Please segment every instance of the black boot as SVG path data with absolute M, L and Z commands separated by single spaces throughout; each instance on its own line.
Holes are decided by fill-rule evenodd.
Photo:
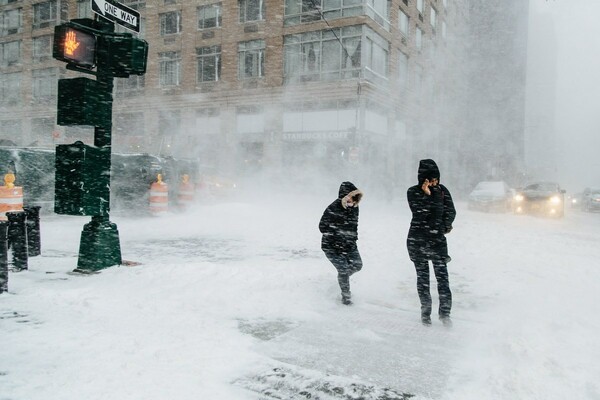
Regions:
M 447 327 L 452 327 L 453 324 L 451 319 L 449 315 L 440 315 L 439 318 L 443 325 Z
M 342 300 L 341 300 L 344 305 L 350 305 L 352 304 L 351 297 L 351 293 L 349 292 L 342 292 Z
M 421 317 L 422 324 L 426 326 L 430 326 L 432 324 L 430 316 L 426 314 L 422 314 Z

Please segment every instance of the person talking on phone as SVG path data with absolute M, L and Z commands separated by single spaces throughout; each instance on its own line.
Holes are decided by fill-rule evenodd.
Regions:
M 408 254 L 415 266 L 417 277 L 417 290 L 421 305 L 421 320 L 424 325 L 431 325 L 432 300 L 430 292 L 430 274 L 429 261 L 431 261 L 437 282 L 439 301 L 439 319 L 445 326 L 451 326 L 450 314 L 452 306 L 452 295 L 449 284 L 447 264 L 451 259 L 448 253 L 447 241 L 445 236 L 451 231 L 456 212 L 450 192 L 445 186 L 440 184 L 440 171 L 434 160 L 426 159 L 419 161 L 418 176 L 418 184 L 409 188 L 407 192 L 407 197 L 412 216 L 407 241 Z

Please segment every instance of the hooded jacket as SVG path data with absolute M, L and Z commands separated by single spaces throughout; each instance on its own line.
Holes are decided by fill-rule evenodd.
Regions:
M 358 205 L 363 195 L 361 191 L 357 189 L 355 185 L 350 182 L 343 182 L 340 186 L 338 195 L 338 199 L 332 202 L 325 210 L 319 222 L 319 229 L 322 234 L 321 249 L 326 250 L 344 251 L 354 248 L 358 239 L 358 224 L 359 210 Z M 346 203 L 353 197 L 355 197 L 355 204 L 352 208 Z
M 407 198 L 412 214 L 412 218 L 408 235 L 407 246 L 411 260 L 420 259 L 430 259 L 438 255 L 449 260 L 445 235 L 451 231 L 456 212 L 449 190 L 442 184 L 430 188 L 431 194 L 427 195 L 421 188 L 426 179 L 431 180 L 435 178 L 440 180 L 440 172 L 436 162 L 430 159 L 420 160 L 418 172 L 418 184 L 409 188 L 407 192 Z

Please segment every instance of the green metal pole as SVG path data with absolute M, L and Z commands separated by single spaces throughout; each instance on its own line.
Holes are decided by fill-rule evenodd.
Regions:
M 103 200 L 106 205 L 101 215 L 91 216 L 91 222 L 85 225 L 82 232 L 80 244 L 77 272 L 91 273 L 112 266 L 122 264 L 120 243 L 118 230 L 116 225 L 109 220 L 110 197 Z M 95 127 L 94 135 L 94 146 L 102 150 L 100 159 L 102 175 L 97 178 L 100 184 L 105 184 L 110 187 L 112 118 L 112 96 L 114 79 L 111 74 L 103 70 L 102 66 L 99 66 L 97 72 L 97 82 L 100 88 L 101 106 L 97 112 L 102 113 L 102 125 Z

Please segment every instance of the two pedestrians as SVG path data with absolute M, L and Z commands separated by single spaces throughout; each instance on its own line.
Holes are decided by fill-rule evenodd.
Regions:
M 437 164 L 431 159 L 420 160 L 418 172 L 418 184 L 409 188 L 407 192 L 407 197 L 412 216 L 407 241 L 409 257 L 415 266 L 417 277 L 417 290 L 421 305 L 421 319 L 423 324 L 431 325 L 432 301 L 430 291 L 430 271 L 429 262 L 431 261 L 436 278 L 440 303 L 438 312 L 440 320 L 446 325 L 451 325 L 450 315 L 452 304 L 452 295 L 449 285 L 447 265 L 450 259 L 445 235 L 451 232 L 456 212 L 450 192 L 445 186 L 440 184 L 440 173 Z M 362 260 L 356 244 L 359 212 L 358 206 L 363 194 L 350 182 L 343 182 L 340 187 L 338 198 L 327 207 L 319 223 L 319 230 L 323 234 L 321 247 L 326 256 L 338 271 L 338 280 L 342 294 L 342 304 L 351 304 L 351 295 L 349 281 L 351 275 L 362 269 Z

